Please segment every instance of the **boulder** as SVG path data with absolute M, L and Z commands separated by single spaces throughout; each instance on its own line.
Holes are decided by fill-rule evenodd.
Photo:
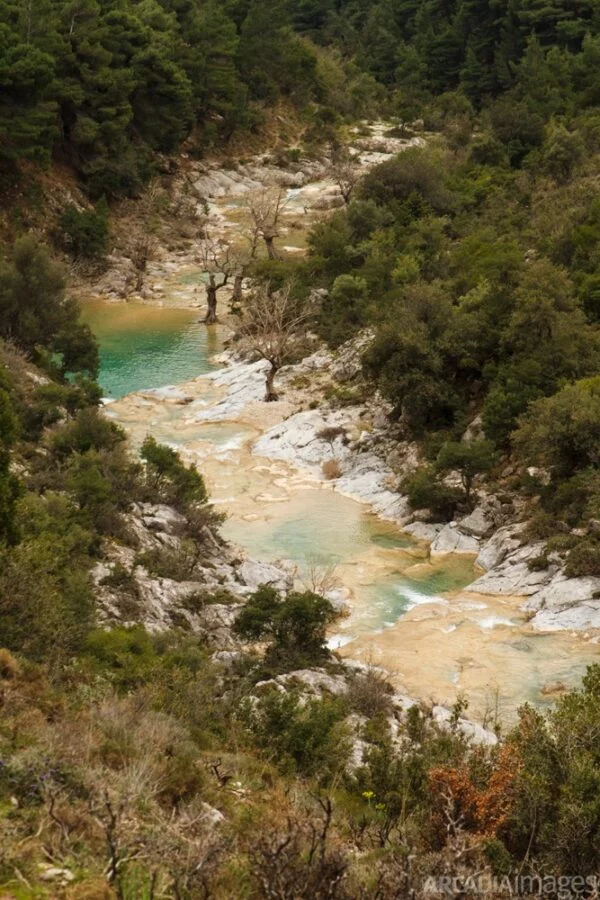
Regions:
M 537 631 L 558 631 L 562 630 L 575 631 L 586 631 L 590 629 L 600 629 L 600 599 L 587 601 L 561 610 L 554 611 L 549 609 L 541 609 L 533 618 L 530 623 Z
M 403 526 L 403 530 L 411 535 L 416 539 L 433 543 L 445 526 L 439 523 L 431 524 L 423 522 L 414 522 Z
M 248 593 L 254 592 L 261 584 L 269 585 L 281 591 L 290 590 L 293 586 L 293 576 L 289 573 L 273 565 L 261 562 L 248 558 L 241 565 L 238 570 L 239 576 L 248 590 Z
M 468 425 L 461 439 L 463 443 L 471 443 L 485 438 L 483 427 L 482 416 L 478 415 Z
M 499 529 L 481 549 L 475 563 L 478 567 L 487 571 L 497 566 L 511 553 L 519 548 L 521 544 L 520 536 L 521 526 L 508 526 Z
M 556 570 L 548 569 L 530 571 L 528 561 L 542 554 L 544 547 L 544 543 L 535 543 L 518 549 L 503 558 L 503 560 L 467 587 L 468 591 L 485 594 L 522 595 L 529 596 L 538 592 L 540 588 L 547 584 Z
M 523 609 L 529 611 L 545 610 L 556 611 L 561 611 L 585 602 L 598 600 L 594 595 L 600 593 L 600 578 L 589 577 L 569 578 L 559 572 L 552 576 L 547 585 L 533 596 L 523 605 Z
M 436 537 L 430 548 L 430 553 L 432 557 L 442 556 L 451 553 L 476 554 L 479 549 L 479 541 L 474 536 L 465 534 L 458 528 L 457 523 L 453 522 L 443 527 Z
M 461 531 L 469 535 L 479 538 L 483 538 L 487 536 L 492 532 L 494 525 L 482 507 L 478 506 L 467 516 L 459 521 L 459 527 Z
M 186 522 L 185 517 L 180 514 L 173 508 L 162 504 L 155 505 L 144 503 L 139 505 L 142 521 L 145 527 L 154 532 L 163 532 L 171 535 L 177 532 Z

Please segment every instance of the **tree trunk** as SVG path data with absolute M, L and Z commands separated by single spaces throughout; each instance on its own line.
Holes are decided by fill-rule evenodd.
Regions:
M 243 298 L 243 282 L 244 278 L 243 274 L 239 274 L 235 276 L 234 283 L 232 298 L 232 302 L 234 305 L 242 302 Z
M 204 323 L 208 325 L 215 324 L 217 321 L 217 289 L 214 277 L 211 275 L 207 289 L 207 311 Z
M 274 387 L 274 381 L 278 368 L 273 362 L 271 364 L 266 376 L 266 389 L 265 402 L 274 402 L 278 400 L 278 395 Z
M 264 240 L 266 245 L 268 257 L 271 260 L 279 260 L 279 255 L 275 247 L 274 242 L 275 237 L 272 235 L 264 235 Z

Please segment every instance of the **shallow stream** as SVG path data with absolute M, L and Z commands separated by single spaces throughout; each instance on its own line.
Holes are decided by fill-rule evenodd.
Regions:
M 204 278 L 200 270 L 170 268 L 162 271 L 160 304 L 90 302 L 84 306 L 84 317 L 99 339 L 101 351 L 100 383 L 109 402 L 106 412 L 126 428 L 135 447 L 149 434 L 177 448 L 187 460 L 195 462 L 206 478 L 214 502 L 228 514 L 223 534 L 255 557 L 265 561 L 290 560 L 297 568 L 298 584 L 320 584 L 335 589 L 350 602 L 351 615 L 340 621 L 329 642 L 344 655 L 385 666 L 397 683 L 414 696 L 451 705 L 460 690 L 469 697 L 471 717 L 477 718 L 493 712 L 510 722 L 519 704 L 527 700 L 540 704 L 550 702 L 562 688 L 578 682 L 588 663 L 599 660 L 599 649 L 594 638 L 565 634 L 534 634 L 520 609 L 521 598 L 480 596 L 463 591 L 474 578 L 474 558 L 454 555 L 430 562 L 427 547 L 370 513 L 366 506 L 282 462 L 262 458 L 252 454 L 252 444 L 262 431 L 274 424 L 264 403 L 253 417 L 239 421 L 201 422 L 197 414 L 223 396 L 208 378 L 197 378 L 218 368 L 212 357 L 221 350 L 225 330 L 202 326 L 198 298 Z M 303 247 L 306 230 L 296 226 L 309 195 L 321 185 L 309 185 L 289 194 L 288 250 Z M 225 227 L 239 229 L 240 197 L 230 197 L 213 204 Z

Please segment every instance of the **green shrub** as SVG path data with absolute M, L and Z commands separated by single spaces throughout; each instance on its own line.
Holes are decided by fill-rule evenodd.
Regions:
M 280 693 L 274 690 L 261 697 L 254 708 L 246 707 L 245 718 L 255 742 L 286 773 L 298 772 L 303 775 L 315 775 L 322 781 L 332 778 L 343 766 L 348 754 L 348 748 L 343 720 L 346 713 L 344 700 L 326 698 L 300 703 L 298 697 L 290 693 Z
M 174 504 L 185 508 L 197 505 L 205 505 L 208 501 L 208 494 L 204 480 L 194 465 L 186 467 L 175 450 L 165 445 L 158 444 L 154 438 L 150 436 L 144 442 L 141 449 L 141 456 L 146 464 L 147 480 L 149 485 L 165 502 Z
M 52 450 L 58 457 L 65 457 L 77 453 L 83 454 L 93 450 L 100 451 L 113 449 L 125 440 L 125 434 L 122 429 L 107 419 L 97 410 L 93 408 L 84 408 L 78 412 L 72 421 L 57 429 L 50 435 L 49 442 Z
M 527 565 L 530 571 L 534 572 L 537 571 L 542 571 L 547 569 L 549 565 L 548 557 L 544 554 L 543 554 L 528 560 Z
M 99 203 L 95 209 L 78 210 L 73 204 L 65 208 L 60 217 L 59 224 L 65 236 L 67 246 L 74 256 L 92 260 L 100 260 L 106 255 L 109 235 L 108 214 L 108 206 L 104 203 Z
M 468 442 L 447 442 L 442 446 L 436 461 L 436 469 L 443 471 L 458 470 L 464 488 L 466 504 L 471 505 L 471 494 L 473 482 L 476 476 L 490 471 L 497 462 L 498 456 L 491 441 L 487 440 L 479 440 Z
M 146 551 L 136 556 L 136 565 L 142 566 L 152 575 L 158 578 L 167 578 L 179 582 L 188 581 L 192 578 L 195 567 L 199 560 L 199 554 L 197 546 L 191 541 L 182 541 L 179 547 L 175 549 L 159 548 Z
M 407 497 L 412 509 L 429 509 L 434 520 L 451 521 L 463 496 L 459 488 L 448 486 L 442 482 L 433 468 L 425 466 L 408 476 L 401 482 L 400 489 Z
M 329 659 L 331 654 L 326 645 L 327 629 L 336 619 L 338 615 L 331 603 L 326 598 L 308 591 L 303 593 L 293 592 L 283 598 L 274 588 L 262 585 L 249 599 L 236 619 L 235 630 L 244 639 L 252 641 L 270 641 L 265 657 L 266 666 L 288 669 L 320 664 Z
M 600 577 L 600 539 L 591 537 L 581 540 L 574 548 L 570 550 L 565 568 L 565 574 L 569 577 L 584 577 L 589 576 L 596 577 Z

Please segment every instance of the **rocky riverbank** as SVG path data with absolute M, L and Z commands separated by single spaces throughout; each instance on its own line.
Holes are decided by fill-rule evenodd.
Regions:
M 114 224 L 115 239 L 113 251 L 108 258 L 106 271 L 99 277 L 78 284 L 80 296 L 100 298 L 111 302 L 140 301 L 151 305 L 202 308 L 206 303 L 205 285 L 201 276 L 198 242 L 208 223 L 213 239 L 242 243 L 249 218 L 245 205 L 249 195 L 267 189 L 281 189 L 283 200 L 277 238 L 278 250 L 284 256 L 304 253 L 306 232 L 318 220 L 345 203 L 331 168 L 331 161 L 325 153 L 309 156 L 297 148 L 288 153 L 261 154 L 250 159 L 197 161 L 185 154 L 172 162 L 173 172 L 167 176 L 159 214 L 148 215 L 144 200 L 124 207 Z M 421 134 L 398 135 L 388 122 L 364 123 L 351 130 L 348 136 L 348 152 L 357 171 L 365 172 L 399 152 L 414 146 L 422 146 L 425 139 Z M 153 235 L 147 250 L 148 256 L 140 285 L 135 260 L 136 238 L 147 233 L 150 228 Z M 221 296 L 226 300 L 232 289 L 226 288 Z
M 399 562 L 411 578 L 433 578 L 459 564 L 474 573 L 466 588 L 414 595 L 407 608 L 382 626 L 369 626 L 356 633 L 342 621 L 337 645 L 346 659 L 386 668 L 399 691 L 447 708 L 461 690 L 471 698 L 473 715 L 485 719 L 493 708 L 509 721 L 523 699 L 549 699 L 579 678 L 586 666 L 597 658 L 599 618 L 594 594 L 600 587 L 596 579 L 566 579 L 557 564 L 543 572 L 531 570 L 526 562 L 540 554 L 539 545 L 524 543 L 518 505 L 481 492 L 479 505 L 467 516 L 448 524 L 426 522 L 424 513 L 411 511 L 408 502 L 397 490 L 399 479 L 419 464 L 417 446 L 396 441 L 386 405 L 376 394 L 348 403 L 353 392 L 360 396 L 359 347 L 349 345 L 334 353 L 322 349 L 278 374 L 279 402 L 264 404 L 264 363 L 243 361 L 228 353 L 220 357 L 222 368 L 175 388 L 143 392 L 109 405 L 108 414 L 120 420 L 138 444 L 149 431 L 172 442 L 188 460 L 196 462 L 205 474 L 218 505 L 235 516 L 234 539 L 246 544 L 255 530 L 292 507 L 309 525 L 316 508 L 331 506 L 332 493 L 369 506 L 378 518 L 400 527 L 414 542 L 407 548 L 362 556 L 358 564 L 339 567 L 343 577 L 330 592 L 333 599 L 347 605 L 354 615 L 368 617 L 374 579 L 390 579 Z M 284 587 L 302 576 L 296 565 L 276 557 L 265 568 L 230 547 L 206 576 L 212 590 L 219 582 L 240 602 L 249 590 L 265 579 Z M 164 582 L 147 588 L 151 597 L 161 597 L 167 610 L 198 587 Z M 236 604 L 210 610 L 208 624 L 232 622 Z M 225 429 L 226 441 L 214 443 L 214 430 Z M 196 630 L 206 629 L 206 622 L 196 618 L 188 622 Z M 314 491 L 321 506 L 305 506 Z M 314 542 L 319 544 L 320 525 L 314 522 Z M 222 650 L 232 649 L 221 631 Z M 205 440 L 204 430 L 211 429 L 212 440 Z
M 600 629 L 600 578 L 566 578 L 557 558 L 546 569 L 537 570 L 528 564 L 542 553 L 543 543 L 524 543 L 523 523 L 511 521 L 519 512 L 514 506 L 485 493 L 474 510 L 460 519 L 446 524 L 420 521 L 410 509 L 407 499 L 397 492 L 398 479 L 415 468 L 419 459 L 416 445 L 391 443 L 386 403 L 376 396 L 367 403 L 339 408 L 329 403 L 293 412 L 265 430 L 253 446 L 253 454 L 302 468 L 317 480 L 327 480 L 327 463 L 333 460 L 336 464 L 335 489 L 356 500 L 369 504 L 378 516 L 394 522 L 418 540 L 429 542 L 431 558 L 454 554 L 476 554 L 475 567 L 483 572 L 466 590 L 484 595 L 523 596 L 522 611 L 531 615 L 531 626 L 541 631 Z M 230 366 L 210 378 L 214 384 L 227 388 L 227 394 L 208 410 L 200 412 L 195 421 L 225 421 L 234 419 L 258 425 L 256 404 L 260 402 L 262 391 L 261 373 L 265 363 L 231 362 Z M 302 379 L 310 380 L 312 396 L 316 385 L 341 384 L 358 375 L 356 346 L 345 347 L 336 355 L 323 350 L 280 372 L 287 396 Z M 302 406 L 302 393 L 295 403 Z
M 483 715 L 499 690 L 509 716 L 523 699 L 549 696 L 577 679 L 587 663 L 596 659 L 600 611 L 600 579 L 566 579 L 556 558 L 545 571 L 528 564 L 540 555 L 540 545 L 526 543 L 519 498 L 504 491 L 501 499 L 480 489 L 478 506 L 470 513 L 451 523 L 432 523 L 426 511 L 413 511 L 398 490 L 399 481 L 419 464 L 418 447 L 400 439 L 389 419 L 389 406 L 362 383 L 360 357 L 371 336 L 366 333 L 361 340 L 334 353 L 317 346 L 310 356 L 279 372 L 280 401 L 264 404 L 264 363 L 239 359 L 231 352 L 221 357 L 217 371 L 174 387 L 140 392 L 111 405 L 108 414 L 122 422 L 137 445 L 149 432 L 174 446 L 204 471 L 216 503 L 233 517 L 229 533 L 235 542 L 246 544 L 264 525 L 287 532 L 294 516 L 310 531 L 312 518 L 331 506 L 333 520 L 318 524 L 305 540 L 318 550 L 326 535 L 326 554 L 337 560 L 335 514 L 340 524 L 357 515 L 353 506 L 340 506 L 335 496 L 371 509 L 379 521 L 392 523 L 406 534 L 406 546 L 394 536 L 395 550 L 361 550 L 356 558 L 344 559 L 332 597 L 358 611 L 366 624 L 358 634 L 342 626 L 338 643 L 346 657 L 383 665 L 402 689 L 448 706 L 462 689 L 474 699 L 474 708 Z M 285 166 L 264 158 L 232 165 L 189 163 L 174 180 L 174 198 L 189 190 L 199 215 L 208 215 L 222 237 L 232 238 L 243 225 L 244 197 L 267 184 L 278 184 L 287 194 L 280 235 L 284 253 L 303 253 L 303 236 L 314 221 L 344 201 L 323 160 L 288 159 Z M 219 652 L 230 652 L 228 630 L 240 600 L 264 580 L 288 587 L 300 575 L 296 565 L 260 548 L 253 555 L 274 559 L 266 567 L 232 547 L 220 548 L 201 576 L 203 592 L 224 588 L 230 599 L 224 604 L 193 605 L 199 584 L 154 579 L 140 570 L 140 590 L 150 627 L 165 627 L 174 609 L 194 631 L 216 630 Z M 188 239 L 180 247 L 161 246 L 147 270 L 144 289 L 136 299 L 156 305 L 203 307 L 206 295 L 194 243 Z M 375 123 L 366 135 L 355 135 L 349 148 L 364 170 L 423 139 L 390 137 L 386 123 Z M 369 615 L 376 600 L 372 584 L 389 593 L 407 573 L 417 586 L 423 578 L 444 587 L 420 592 L 404 585 L 402 596 L 412 598 L 400 608 L 387 601 L 379 623 Z M 130 294 L 127 280 L 116 283 L 131 263 L 123 255 L 96 287 L 97 293 L 114 301 Z M 147 532 L 146 519 L 157 519 L 150 509 L 133 514 Z M 460 590 L 453 592 L 450 574 L 458 565 Z M 355 540 L 349 529 L 339 531 L 340 542 Z M 163 543 L 170 541 L 167 527 L 156 532 Z M 478 429 L 475 421 L 465 437 Z

